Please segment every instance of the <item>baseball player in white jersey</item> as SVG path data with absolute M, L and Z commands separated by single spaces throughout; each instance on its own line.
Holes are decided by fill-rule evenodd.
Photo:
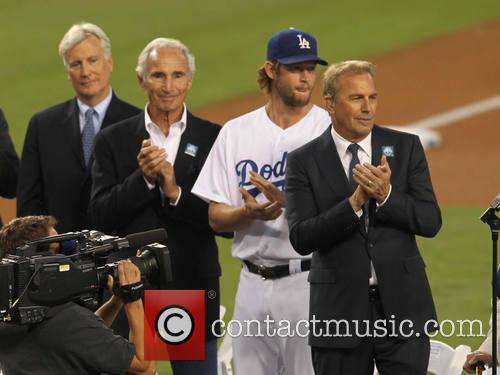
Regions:
M 209 224 L 218 232 L 235 231 L 232 255 L 242 261 L 242 266 L 233 319 L 240 321 L 243 328 L 242 335 L 233 338 L 234 363 L 238 375 L 271 375 L 285 373 L 289 375 L 313 375 L 310 349 L 307 344 L 307 329 L 309 290 L 307 279 L 310 262 L 309 257 L 303 257 L 294 251 L 289 241 L 289 234 L 285 214 L 286 204 L 283 195 L 287 154 L 323 133 L 331 122 L 327 112 L 311 103 L 310 99 L 316 76 L 315 69 L 317 64 L 327 65 L 326 61 L 318 57 L 316 41 L 312 35 L 298 29 L 287 29 L 273 35 L 268 43 L 267 60 L 259 71 L 258 82 L 270 98 L 265 106 L 228 122 L 222 129 L 191 192 L 210 202 L 209 211 Z

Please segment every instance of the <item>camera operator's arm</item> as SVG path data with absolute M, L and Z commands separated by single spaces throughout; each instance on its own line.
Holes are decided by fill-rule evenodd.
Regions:
M 136 353 L 129 368 L 127 373 L 132 374 L 154 374 L 156 370 L 156 365 L 155 361 L 144 361 L 144 315 L 142 300 L 136 300 L 138 301 L 131 302 L 125 305 L 125 309 L 130 328 L 130 333 L 129 340 L 135 344 L 136 349 Z
M 111 324 L 119 310 L 119 306 L 124 306 L 130 328 L 130 334 L 129 341 L 135 345 L 135 354 L 129 367 L 127 373 L 132 374 L 154 374 L 156 370 L 156 363 L 153 361 L 144 361 L 144 313 L 142 301 L 140 298 L 134 301 L 125 303 L 115 294 L 111 299 L 96 312 L 107 324 Z M 131 284 L 139 283 L 141 280 L 141 275 L 139 270 L 131 261 L 123 261 L 118 264 L 118 274 L 120 286 L 121 287 Z
M 108 274 L 108 279 L 106 287 L 112 295 L 110 299 L 103 304 L 95 313 L 95 314 L 101 318 L 107 327 L 111 327 L 118 314 L 122 308 L 124 304 L 120 297 L 114 294 L 113 290 L 114 280 L 112 276 Z M 139 249 L 136 254 L 137 256 L 141 255 Z M 125 283 L 121 285 L 126 285 Z
M 111 326 L 119 312 L 123 306 L 123 302 L 117 296 L 113 295 L 110 299 L 99 308 L 95 313 L 98 316 L 102 319 L 107 327 Z M 113 278 L 109 275 L 110 281 L 108 282 L 108 289 L 112 289 Z M 111 282 L 111 285 L 109 285 L 109 282 Z

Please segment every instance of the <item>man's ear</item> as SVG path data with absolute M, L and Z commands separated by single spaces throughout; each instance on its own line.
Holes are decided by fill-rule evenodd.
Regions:
M 136 76 L 139 84 L 141 88 L 144 88 L 144 80 L 140 74 L 136 74 L 138 75 Z
M 334 116 L 335 112 L 335 107 L 333 98 L 329 95 L 327 95 L 323 97 L 323 100 L 324 106 L 328 113 L 332 116 Z
M 264 65 L 264 69 L 267 75 L 270 79 L 275 80 L 276 78 L 276 72 L 274 63 L 270 61 L 266 61 Z
M 110 71 L 113 72 L 113 59 L 111 55 L 108 58 L 108 62 L 110 66 Z

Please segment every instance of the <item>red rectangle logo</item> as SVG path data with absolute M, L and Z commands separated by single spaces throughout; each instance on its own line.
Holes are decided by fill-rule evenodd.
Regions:
M 144 298 L 145 312 L 144 330 L 145 334 L 145 360 L 205 360 L 205 305 L 204 290 L 146 290 Z

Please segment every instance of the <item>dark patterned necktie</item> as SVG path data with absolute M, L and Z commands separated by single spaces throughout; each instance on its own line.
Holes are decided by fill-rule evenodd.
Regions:
M 85 121 L 83 130 L 82 135 L 82 140 L 83 152 L 86 165 L 88 166 L 89 162 L 92 152 L 93 143 L 95 136 L 94 119 L 94 115 L 97 112 L 93 108 L 89 108 L 85 113 Z
M 352 156 L 349 166 L 348 174 L 349 178 L 349 182 L 353 190 L 355 190 L 357 186 L 357 184 L 353 177 L 353 171 L 354 167 L 358 164 L 360 164 L 360 161 L 358 155 L 358 151 L 360 147 L 359 145 L 354 143 L 355 144 L 350 144 L 347 149 L 348 149 Z
M 351 161 L 349 167 L 349 182 L 351 186 L 353 191 L 355 190 L 358 184 L 356 182 L 353 177 L 353 173 L 352 171 L 357 164 L 361 164 L 358 155 L 358 151 L 361 147 L 357 144 L 349 144 L 348 149 L 352 155 Z M 368 215 L 369 205 L 368 200 L 362 207 L 363 213 L 360 219 L 366 232 L 368 231 L 369 221 Z

